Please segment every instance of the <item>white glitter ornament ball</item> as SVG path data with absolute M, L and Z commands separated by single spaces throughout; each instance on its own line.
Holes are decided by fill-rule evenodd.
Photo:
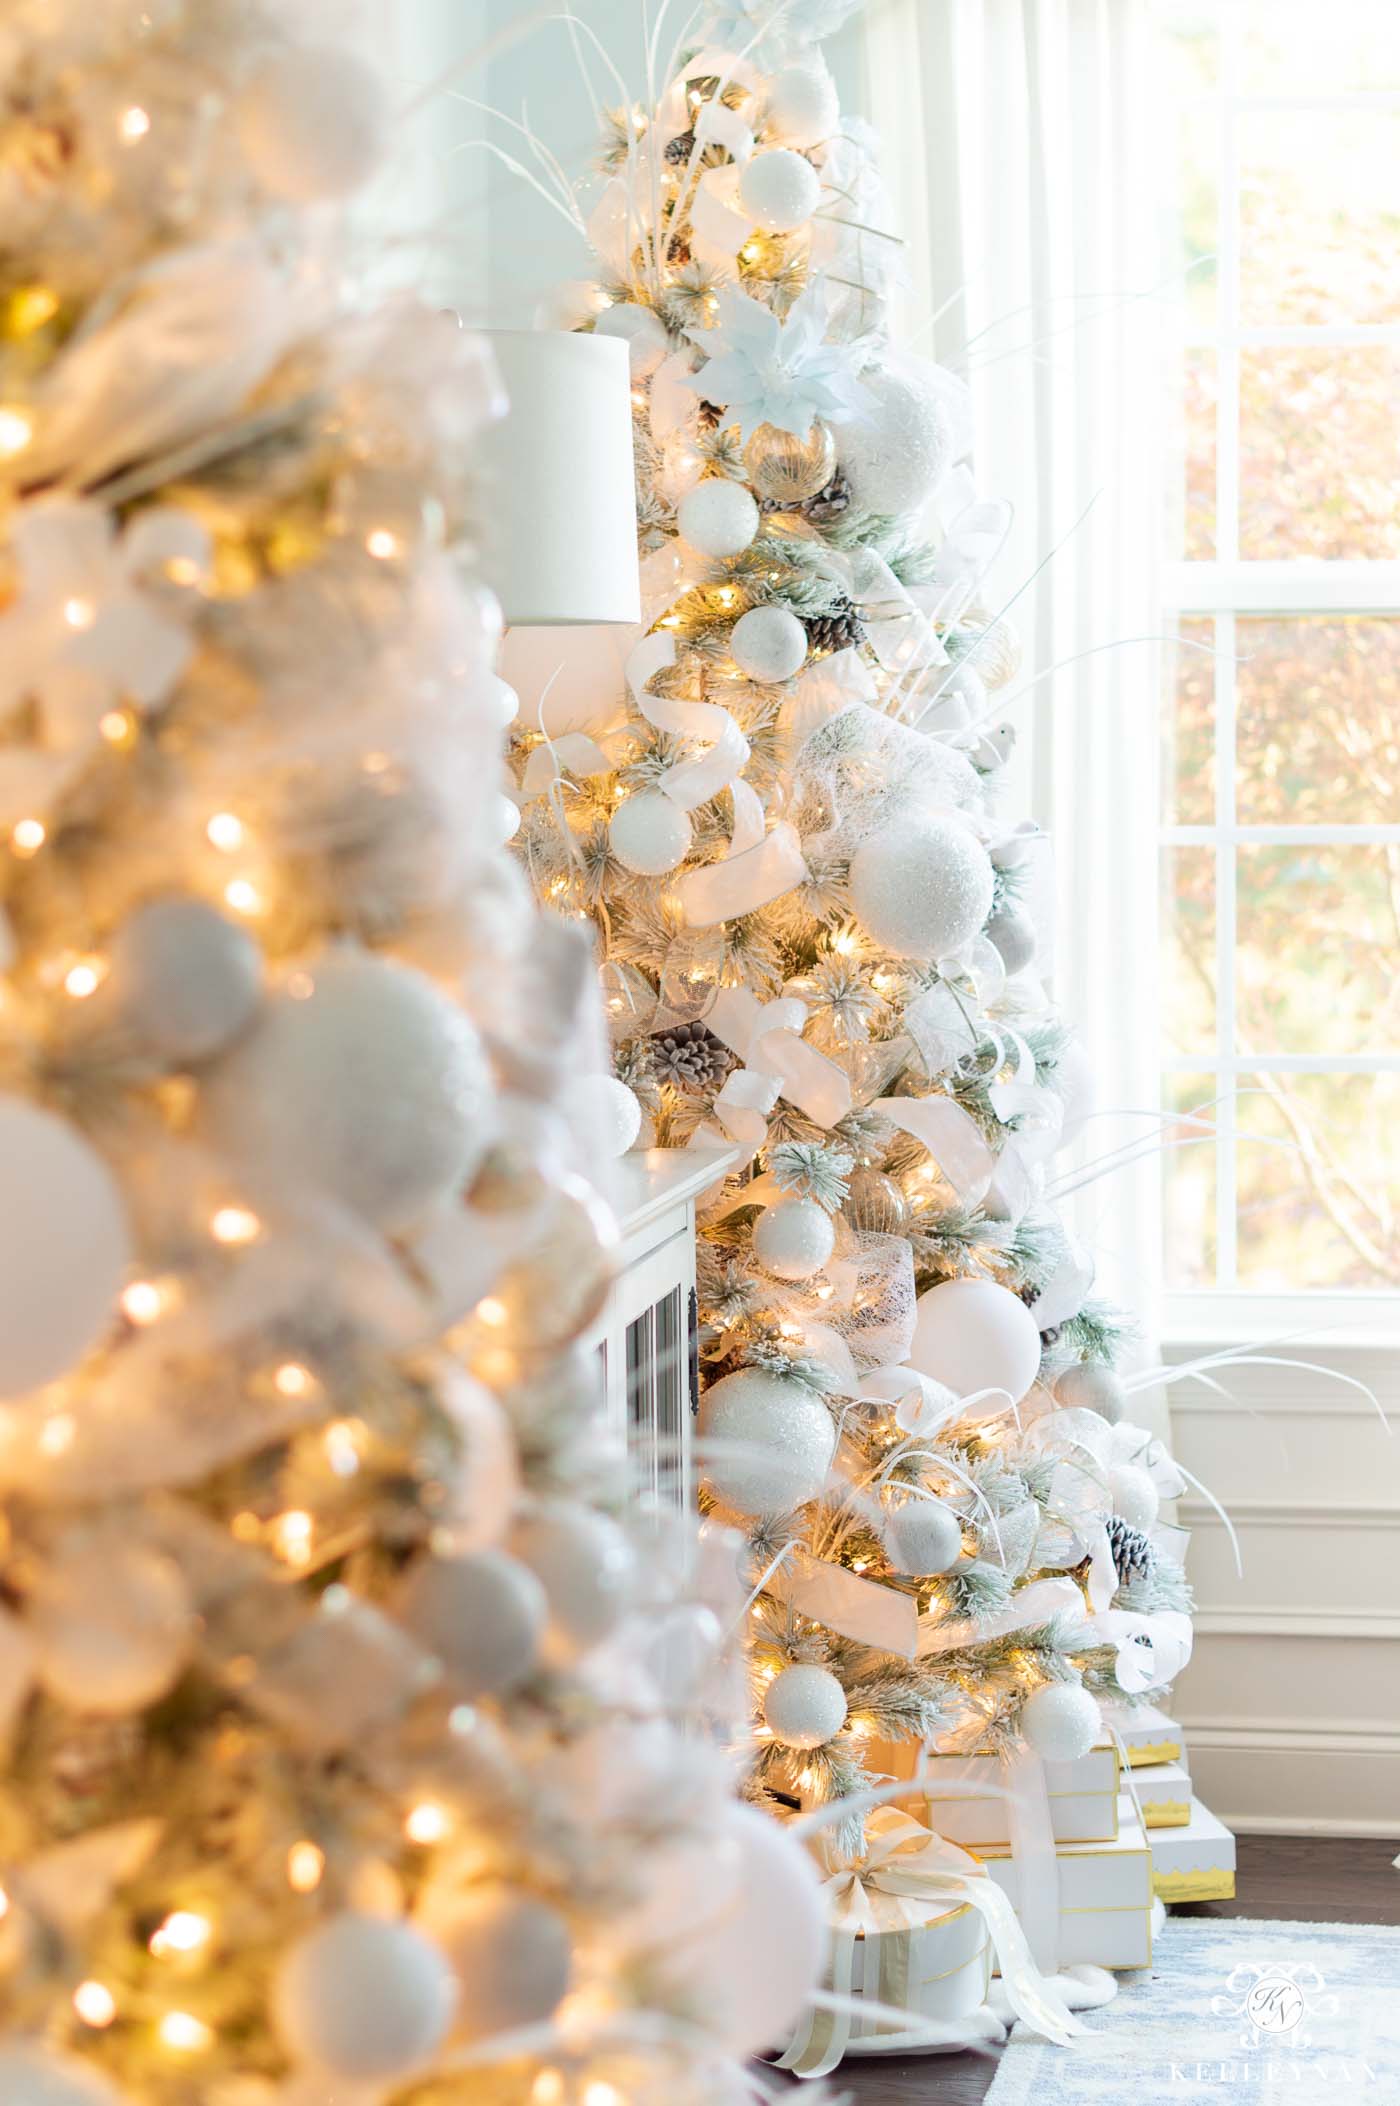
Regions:
M 636 1560 L 632 1545 L 621 1527 L 610 1516 L 565 1500 L 547 1502 L 515 1525 L 509 1540 L 510 1551 L 541 1583 L 548 1605 L 549 1623 L 545 1644 L 546 1658 L 563 1665 L 607 1639 L 627 1613 L 636 1576 Z
M 276 2032 L 295 2058 L 342 2080 L 387 2080 L 407 2075 L 432 2057 L 448 2033 L 458 1993 L 456 1978 L 445 1955 L 433 1941 L 408 1923 L 349 1911 L 336 1915 L 291 1948 L 273 1981 L 272 2008 Z
M 65 1374 L 99 1338 L 111 1319 L 130 1259 L 130 1241 L 120 1193 L 105 1163 L 75 1128 L 18 1096 L 0 1095 L 0 1396 L 17 1396 Z
M 608 1159 L 616 1159 L 632 1148 L 640 1130 L 642 1110 L 635 1093 L 617 1078 L 599 1073 L 578 1077 L 567 1087 L 562 1104 L 585 1149 Z
M 738 200 L 744 214 L 763 231 L 771 233 L 791 232 L 804 225 L 816 210 L 821 198 L 821 180 L 811 163 L 789 146 L 755 154 L 744 169 L 738 187 Z
M 399 1613 L 404 1624 L 441 1660 L 454 1687 L 469 1695 L 501 1694 L 522 1685 L 533 1673 L 539 1661 L 549 1610 L 545 1589 L 533 1571 L 501 1551 L 489 1550 L 457 1556 L 427 1556 L 413 1570 L 399 1600 Z
M 616 808 L 609 825 L 609 840 L 614 856 L 626 869 L 638 875 L 657 876 L 669 873 L 683 862 L 691 846 L 692 826 L 688 815 L 660 790 L 644 789 L 630 795 Z
M 107 1539 L 57 1555 L 43 1566 L 29 1600 L 26 1624 L 36 1648 L 36 1668 L 43 1687 L 53 1698 L 73 1709 L 103 1716 L 121 1716 L 155 1701 L 172 1687 L 188 1656 L 194 1628 L 193 1606 L 184 1580 L 175 1562 L 144 1544 Z
M 152 901 L 124 921 L 112 946 L 109 987 L 131 1029 L 158 1054 L 172 1061 L 200 1061 L 219 1051 L 251 1021 L 262 995 L 261 949 L 247 931 L 202 900 L 176 897 Z
M 1085 1408 L 1095 1412 L 1112 1426 L 1122 1419 L 1126 1404 L 1126 1393 L 1120 1380 L 1111 1368 L 1092 1362 L 1076 1363 L 1059 1375 L 1054 1384 L 1054 1395 L 1057 1403 L 1066 1408 Z
M 748 677 L 759 683 L 775 683 L 788 679 L 798 672 L 806 660 L 808 647 L 807 631 L 787 608 L 771 605 L 751 608 L 734 625 L 730 638 L 730 652 L 735 662 Z
M 855 914 L 874 941 L 896 956 L 928 961 L 957 952 L 979 933 L 991 907 L 996 878 L 985 849 L 968 828 L 953 820 L 917 814 L 893 821 L 861 842 L 850 862 L 849 891 Z
M 1077 1683 L 1050 1683 L 1035 1690 L 1023 1705 L 1019 1724 L 1030 1746 L 1046 1761 L 1067 1762 L 1078 1760 L 1100 1741 L 1103 1729 L 1101 1711 L 1095 1699 Z
M 677 512 L 677 525 L 682 538 L 699 552 L 717 559 L 737 555 L 750 546 L 757 532 L 760 519 L 759 507 L 748 489 L 732 480 L 714 477 L 700 482 L 682 499 Z
M 569 1988 L 573 1951 L 567 1924 L 553 1907 L 502 1884 L 474 1885 L 458 1896 L 428 1911 L 427 1924 L 457 1977 L 458 1993 L 452 2030 L 454 2039 L 463 2044 L 547 2021 Z
M 860 381 L 870 399 L 861 415 L 836 428 L 838 455 L 855 505 L 886 516 L 914 511 L 931 496 L 955 459 L 955 433 L 946 398 L 925 362 L 907 357 L 880 370 L 863 372 Z
M 388 1233 L 409 1229 L 466 1181 L 488 1144 L 494 1091 L 488 1061 L 472 1022 L 423 973 L 387 960 L 349 949 L 328 953 L 265 1005 L 260 1018 L 209 1073 L 200 1092 L 204 1136 L 232 1162 L 331 1197 Z
M 713 1384 L 702 1399 L 699 1430 L 705 1442 L 734 1444 L 736 1451 L 706 1462 L 706 1477 L 717 1496 L 745 1514 L 784 1513 L 814 1498 L 825 1481 L 835 1453 L 836 1437 L 832 1418 L 824 1402 L 801 1383 L 762 1369 L 742 1368 Z
M 633 379 L 645 379 L 655 372 L 668 353 L 669 344 L 665 326 L 653 310 L 638 303 L 619 302 L 604 310 L 595 321 L 595 333 L 621 339 L 628 344 L 629 369 Z
M 895 1570 L 909 1576 L 932 1576 L 950 1571 L 962 1554 L 962 1530 L 958 1517 L 950 1509 L 933 1499 L 906 1499 L 889 1517 L 884 1533 L 886 1551 Z
M 239 143 L 257 181 L 270 195 L 299 204 L 347 196 L 367 183 L 384 154 L 390 123 L 390 102 L 378 74 L 353 54 L 333 48 L 291 46 L 265 58 L 236 96 L 236 118 Z
M 753 1254 L 768 1271 L 780 1279 L 793 1282 L 808 1279 L 821 1270 L 831 1256 L 835 1239 L 834 1222 L 825 1208 L 811 1199 L 795 1197 L 782 1200 L 764 1210 L 753 1227 Z
M 1033 961 L 1036 949 L 1036 929 L 1030 917 L 1020 906 L 1008 905 L 992 915 L 986 926 L 986 935 L 999 954 L 1008 975 L 1022 971 Z
M 74 2059 L 34 2045 L 0 2048 L 0 2098 L 10 2106 L 122 2106 L 120 2095 L 97 2071 Z
M 847 1715 L 847 1699 L 842 1685 L 836 1676 L 819 1665 L 798 1663 L 780 1671 L 768 1686 L 763 1697 L 763 1718 L 778 1742 L 797 1749 L 811 1749 L 825 1744 L 844 1727 Z
M 705 2013 L 708 2029 L 740 2060 L 756 2054 L 790 2032 L 821 1977 L 828 1941 L 826 1900 L 814 1860 L 799 1839 L 757 1808 L 736 1804 L 726 1809 L 713 1853 L 718 1866 L 737 1866 L 735 1887 L 719 1905 L 693 1913 L 668 1943 L 667 1961 L 692 2008 Z
M 810 65 L 793 65 L 776 74 L 769 87 L 765 127 L 791 147 L 810 148 L 832 137 L 841 116 L 835 83 L 825 65 L 819 60 Z
M 980 1418 L 1006 1409 L 1007 1398 L 1018 1404 L 1038 1377 L 1041 1351 L 1039 1333 L 1025 1305 L 1014 1293 L 992 1281 L 969 1278 L 944 1281 L 919 1295 L 909 1364 L 963 1398 L 987 1389 L 1005 1393 L 987 1398 L 973 1413 Z
M 1122 1463 L 1111 1466 L 1107 1475 L 1114 1513 L 1134 1529 L 1147 1530 L 1154 1526 L 1160 1515 L 1160 1497 L 1148 1471 L 1138 1464 Z

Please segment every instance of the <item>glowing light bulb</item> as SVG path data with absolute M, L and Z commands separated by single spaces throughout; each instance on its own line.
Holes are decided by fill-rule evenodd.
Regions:
M 176 556 L 169 559 L 164 566 L 164 573 L 170 581 L 180 586 L 193 586 L 199 583 L 202 573 L 200 564 L 191 556 Z
M 260 912 L 263 904 L 261 895 L 251 881 L 244 878 L 232 879 L 224 888 L 224 897 L 227 904 L 238 912 L 248 915 L 254 915 Z
M 64 983 L 66 992 L 75 999 L 85 999 L 96 991 L 105 976 L 105 962 L 92 957 L 78 960 L 65 974 Z
M 117 2014 L 116 2002 L 109 1989 L 97 1980 L 85 1980 L 75 1989 L 72 2000 L 75 2012 L 81 2022 L 91 2028 L 101 2030 L 112 2024 Z
M 313 1516 L 302 1510 L 291 1510 L 277 1517 L 269 1526 L 275 1552 L 286 1562 L 295 1566 L 305 1566 L 311 1560 L 314 1529 Z
M 562 2106 L 565 2096 L 563 2075 L 555 2069 L 545 2069 L 538 2073 L 533 2085 L 530 2096 L 531 2106 Z
M 96 607 L 92 600 L 82 596 L 75 595 L 64 601 L 63 612 L 65 623 L 75 631 L 83 631 L 92 627 L 96 619 Z
M 51 1457 L 59 1456 L 70 1448 L 76 1435 L 76 1421 L 69 1413 L 59 1413 L 47 1420 L 38 1438 L 38 1444 L 42 1452 Z
M 325 1863 L 325 1853 L 313 1842 L 305 1840 L 294 1844 L 288 1853 L 286 1872 L 288 1883 L 295 1892 L 306 1894 L 315 1891 L 322 1879 Z
M 342 1419 L 334 1422 L 326 1428 L 323 1438 L 323 1446 L 329 1466 L 337 1476 L 348 1477 L 358 1473 L 361 1459 L 362 1429 L 356 1422 Z
M 439 1804 L 424 1801 L 411 1809 L 404 1822 L 405 1833 L 410 1841 L 419 1845 L 428 1846 L 442 1842 L 451 1831 L 452 1821 L 449 1812 Z
M 299 1362 L 286 1362 L 278 1367 L 273 1377 L 274 1385 L 280 1395 L 290 1399 L 302 1399 L 314 1394 L 318 1387 L 316 1379 L 309 1368 Z
M 243 843 L 246 834 L 242 823 L 233 813 L 221 812 L 211 817 L 206 826 L 206 834 L 212 845 L 224 852 L 235 852 Z
M 149 1949 L 153 1955 L 160 1956 L 170 1953 L 188 1954 L 199 1950 L 210 1940 L 211 1926 L 207 1918 L 192 1911 L 179 1910 L 171 1913 L 152 1935 L 149 1941 Z
M 503 1327 L 508 1319 L 508 1312 L 504 1303 L 495 1297 L 485 1297 L 478 1303 L 476 1313 L 480 1320 L 489 1326 L 496 1328 Z
M 0 407 L 0 458 L 12 458 L 19 453 L 30 443 L 33 433 L 32 421 L 24 411 L 11 406 Z
M 99 730 L 104 740 L 115 746 L 123 746 L 129 744 L 135 736 L 136 720 L 133 713 L 126 709 L 114 709 L 104 713 L 99 721 Z
M 585 2086 L 582 2097 L 582 2106 L 625 2106 L 623 2094 L 612 2084 L 602 2080 L 593 2080 Z
M 261 1232 L 261 1223 L 258 1216 L 250 1210 L 236 1205 L 228 1205 L 218 1209 L 211 1219 L 210 1230 L 215 1240 L 226 1245 L 241 1245 L 254 1241 Z
M 123 112 L 119 127 L 122 138 L 129 143 L 134 143 L 147 136 L 151 128 L 151 119 L 147 111 L 139 106 L 133 104 Z
M 42 822 L 34 818 L 21 818 L 13 827 L 10 838 L 12 851 L 23 859 L 34 855 L 47 839 L 46 830 Z
M 365 545 L 370 555 L 379 560 L 389 560 L 399 553 L 400 545 L 398 537 L 388 528 L 376 528 L 367 535 Z
M 171 2011 L 161 2019 L 158 2030 L 161 2043 L 172 2051 L 179 2053 L 195 2053 L 207 2049 L 212 2043 L 214 2037 L 210 2029 L 196 2017 L 186 2012 Z
M 161 1313 L 164 1305 L 164 1294 L 155 1282 L 143 1280 L 130 1283 L 120 1296 L 120 1305 L 128 1320 L 137 1325 L 146 1325 L 155 1321 Z
M 10 1906 L 9 1894 L 0 1886 L 0 1922 L 8 1914 Z

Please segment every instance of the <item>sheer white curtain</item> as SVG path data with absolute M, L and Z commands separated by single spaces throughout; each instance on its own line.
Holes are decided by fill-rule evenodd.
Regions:
M 1015 530 L 995 576 L 992 604 L 1008 598 L 1045 563 L 1013 611 L 1026 649 L 1021 675 L 1000 697 L 1018 731 L 1017 770 L 1009 791 L 1054 839 L 1058 896 L 1056 991 L 1092 1056 L 1101 1108 L 1151 1110 L 1158 1101 L 1156 858 L 1159 646 L 1143 641 L 1161 626 L 1155 574 L 1158 533 L 1157 353 L 1173 293 L 1160 285 L 1155 253 L 1150 9 L 1144 0 L 870 0 L 848 48 L 882 139 L 899 222 L 909 237 L 908 335 L 971 379 L 977 410 L 979 483 L 1017 505 Z M 1101 1286 L 1154 1320 L 1159 1264 L 1157 1168 L 1154 1160 L 1087 1187 L 1074 1203 L 1074 1218 L 1099 1251 Z M 1147 1119 L 1096 1118 L 1079 1146 L 1082 1159 L 1153 1130 Z

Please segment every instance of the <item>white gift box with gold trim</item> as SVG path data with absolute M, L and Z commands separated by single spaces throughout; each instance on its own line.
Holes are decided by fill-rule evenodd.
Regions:
M 851 1993 L 902 2009 L 914 2018 L 952 2020 L 969 2016 L 985 2002 L 991 1975 L 991 1946 L 985 1920 L 968 1902 L 933 1917 L 921 1926 L 901 1932 L 867 1933 L 856 1939 Z M 894 2051 L 890 2026 L 861 2015 L 854 2019 L 846 2054 L 867 2054 Z
M 1236 1847 L 1234 1835 L 1197 1799 L 1192 1799 L 1188 1824 L 1154 1831 L 1151 1840 L 1154 1890 L 1164 1902 L 1189 1902 L 1232 1898 L 1235 1893 Z
M 1131 1771 L 1131 1783 L 1146 1827 L 1149 1831 L 1185 1826 L 1191 1817 L 1193 1787 L 1185 1760 L 1135 1767 Z
M 995 1754 L 921 1754 L 917 1742 L 881 1742 L 867 1744 L 864 1757 L 871 1772 L 911 1779 L 911 1792 L 897 1803 L 947 1839 L 972 1850 L 1010 1845 L 1005 1769 Z M 1107 1741 L 1074 1762 L 1044 1764 L 1052 1830 L 1056 1842 L 1112 1841 L 1117 1835 L 1120 1767 L 1117 1749 Z M 925 1773 L 913 1783 L 916 1767 Z
M 1153 1898 L 1152 1856 L 1146 1834 L 1126 1793 L 1117 1804 L 1118 1834 L 1112 1842 L 1059 1844 L 1055 1852 L 1059 1886 L 1059 1964 L 1090 1964 L 1109 1969 L 1131 1969 L 1151 1964 L 1151 1917 Z M 1021 1869 L 1009 1853 L 977 1851 L 990 1876 L 1018 1907 Z
M 1109 1703 L 1103 1706 L 1105 1719 L 1122 1742 L 1132 1769 L 1159 1763 L 1181 1761 L 1185 1754 L 1185 1740 L 1181 1727 L 1159 1708 L 1150 1705 L 1136 1706 Z

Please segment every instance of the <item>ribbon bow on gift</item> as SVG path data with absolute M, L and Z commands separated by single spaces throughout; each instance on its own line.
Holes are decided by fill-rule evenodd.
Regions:
M 832 1934 L 831 1961 L 832 2002 L 812 2008 L 776 2065 L 804 2077 L 824 2076 L 842 2060 L 863 2004 L 852 1992 L 856 1938 L 867 1938 L 865 1986 L 879 1989 L 875 2008 L 865 2005 L 869 2014 L 885 2017 L 908 2008 L 911 1934 L 950 1910 L 968 1903 L 982 1915 L 1013 2012 L 1036 2030 L 1061 2046 L 1084 2029 L 1034 1964 L 1023 1932 L 1007 1897 L 970 1855 L 894 1807 L 882 1806 L 867 1822 L 868 1855 L 858 1866 L 845 1860 L 824 1832 L 810 1838 L 812 1849 L 828 1875 L 824 1883 Z M 909 2011 L 910 2046 L 928 2021 Z

